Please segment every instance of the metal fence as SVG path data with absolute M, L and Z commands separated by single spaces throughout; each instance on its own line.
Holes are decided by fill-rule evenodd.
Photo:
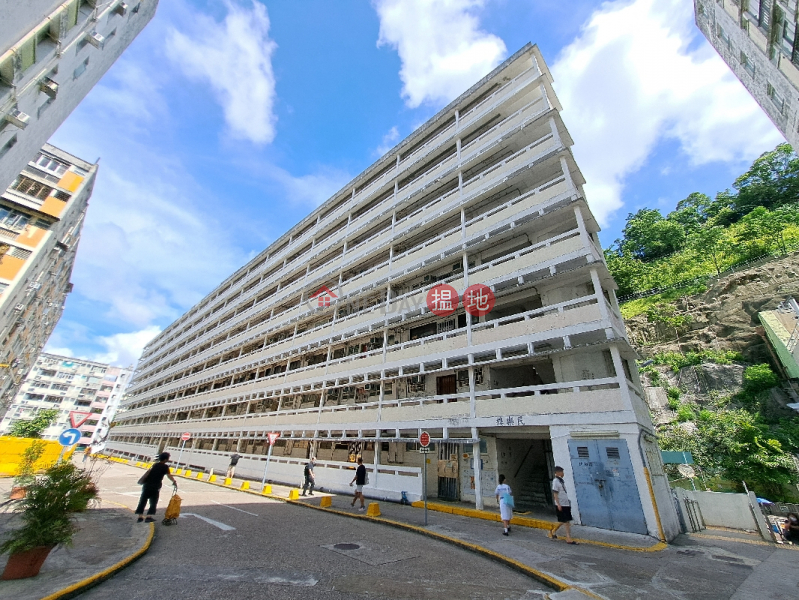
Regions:
M 764 514 L 780 516 L 785 516 L 789 513 L 794 513 L 799 515 L 799 504 L 787 503 L 775 503 L 773 504 L 761 504 L 760 507 Z

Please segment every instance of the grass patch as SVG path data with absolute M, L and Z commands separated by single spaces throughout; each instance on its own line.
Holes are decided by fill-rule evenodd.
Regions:
M 698 283 L 688 286 L 674 289 L 642 298 L 631 300 L 620 305 L 620 310 L 624 319 L 629 319 L 638 315 L 645 313 L 656 304 L 667 302 L 672 302 L 680 298 L 705 292 L 707 288 L 706 284 Z

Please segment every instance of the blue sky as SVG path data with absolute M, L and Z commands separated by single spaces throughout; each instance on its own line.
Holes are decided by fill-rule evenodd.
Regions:
M 575 140 L 574 153 L 587 180 L 586 195 L 603 229 L 601 239 L 607 246 L 618 236 L 628 213 L 643 207 L 659 207 L 665 212 L 694 190 L 712 194 L 729 186 L 753 159 L 783 139 L 696 29 L 689 0 L 625 0 L 614 2 L 523 0 L 387 0 L 219 1 L 162 0 L 154 19 L 57 132 L 50 142 L 88 160 L 102 159 L 73 274 L 75 288 L 46 350 L 124 365 L 133 364 L 147 341 L 433 114 L 528 41 L 539 44 L 554 76 L 565 122 Z

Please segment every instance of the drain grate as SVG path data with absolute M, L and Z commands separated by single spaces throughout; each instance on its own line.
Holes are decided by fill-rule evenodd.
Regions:
M 360 549 L 361 546 L 359 544 L 349 543 L 340 543 L 333 546 L 336 550 L 355 550 Z

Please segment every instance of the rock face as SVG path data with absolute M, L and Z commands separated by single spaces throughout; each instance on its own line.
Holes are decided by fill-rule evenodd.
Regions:
M 741 364 L 721 365 L 709 363 L 704 363 L 700 365 L 681 368 L 678 377 L 679 387 L 687 393 L 699 395 L 705 395 L 715 391 L 725 395 L 733 395 L 741 391 L 743 384 L 743 373 L 745 369 Z
M 746 361 L 752 363 L 773 362 L 768 348 L 765 343 L 757 316 L 757 312 L 773 309 L 788 296 L 794 295 L 799 297 L 799 253 L 794 253 L 783 258 L 764 263 L 711 281 L 708 290 L 704 293 L 679 299 L 675 303 L 679 315 L 685 314 L 691 316 L 691 324 L 681 331 L 678 340 L 674 330 L 648 322 L 646 315 L 639 315 L 626 321 L 630 339 L 642 356 L 650 356 L 656 352 L 671 351 L 685 352 L 711 349 L 737 351 L 742 353 Z

